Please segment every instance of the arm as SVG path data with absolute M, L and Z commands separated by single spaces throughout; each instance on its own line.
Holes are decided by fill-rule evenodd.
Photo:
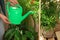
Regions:
M 1 13 L 1 10 L 0 10 L 0 18 L 3 20 L 3 22 L 9 24 L 8 18 L 5 16 L 6 14 L 5 14 L 5 4 L 4 4 L 4 0 L 0 0 L 0 4 L 3 14 Z M 4 15 L 3 15 L 4 14 Z
M 4 0 L 0 0 L 0 3 L 3 14 L 6 16 L 5 5 Z M 13 5 L 18 4 L 17 0 L 7 0 L 12 3 L 10 4 Z
M 4 15 L 7 15 L 5 14 L 5 4 L 4 4 L 4 0 L 0 0 L 1 9 L 2 9 L 3 14 L 0 14 L 0 17 L 5 23 L 9 24 L 8 18 L 5 16 Z M 11 5 L 14 5 L 18 3 L 17 0 L 9 0 L 11 2 Z M 4 15 L 3 15 L 4 14 Z

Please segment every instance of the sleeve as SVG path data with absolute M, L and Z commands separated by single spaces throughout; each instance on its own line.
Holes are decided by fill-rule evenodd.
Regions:
M 0 14 L 1 12 L 1 7 L 0 9 Z
M 5 5 L 4 0 L 0 0 L 0 3 L 3 14 L 6 16 Z M 1 12 L 1 11 L 0 10 L 0 12 Z

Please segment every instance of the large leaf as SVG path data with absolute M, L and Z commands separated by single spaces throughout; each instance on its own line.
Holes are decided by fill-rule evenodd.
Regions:
M 22 40 L 22 38 L 20 32 L 17 30 L 15 30 L 14 40 Z
M 8 40 L 14 39 L 13 38 L 13 37 L 15 33 L 15 31 L 13 32 L 12 33 L 9 37 Z
M 27 36 L 26 35 L 22 35 L 22 40 L 27 40 Z
M 15 29 L 10 29 L 6 31 L 4 37 L 7 38 L 13 33 Z

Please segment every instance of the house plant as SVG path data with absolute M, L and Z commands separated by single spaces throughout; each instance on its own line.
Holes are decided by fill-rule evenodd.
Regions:
M 19 25 L 10 25 L 10 28 L 6 31 L 4 36 L 4 40 L 36 40 L 35 37 L 37 36 L 35 30 L 34 32 L 34 28 L 30 27 L 27 27 Z
M 41 11 L 42 9 L 41 14 L 41 27 L 43 30 L 43 36 L 46 38 L 51 38 L 53 36 L 54 30 L 56 23 L 56 18 L 57 18 L 56 14 L 57 10 L 56 12 L 57 6 L 57 5 L 56 1 L 52 0 L 46 0 L 44 1 L 42 0 L 42 6 Z

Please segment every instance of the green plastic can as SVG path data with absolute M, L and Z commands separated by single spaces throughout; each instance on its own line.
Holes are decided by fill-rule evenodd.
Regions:
M 6 8 L 8 15 L 9 22 L 12 24 L 17 24 L 15 25 L 21 24 L 21 23 L 28 15 L 32 13 L 32 11 L 27 12 L 26 14 L 22 16 L 23 11 L 22 7 L 18 4 L 14 5 L 15 6 L 10 6 L 10 2 L 7 2 L 6 7 Z

